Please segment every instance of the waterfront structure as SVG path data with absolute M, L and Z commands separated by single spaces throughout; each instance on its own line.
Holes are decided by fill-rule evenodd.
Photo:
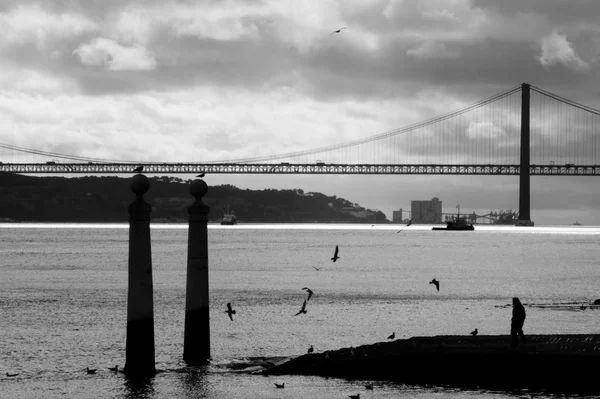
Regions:
M 600 335 L 593 334 L 545 335 L 527 335 L 527 343 L 511 349 L 511 335 L 483 335 L 471 336 L 449 335 L 416 337 L 327 351 L 323 353 L 313 353 L 289 359 L 263 371 L 262 375 L 315 375 L 323 377 L 387 381 L 409 384 L 439 384 L 460 387 L 487 387 L 499 389 L 542 389 L 563 392 L 584 393 L 598 395 L 600 388 L 596 378 L 598 361 L 600 357 Z M 467 370 L 456 365 L 476 365 Z
M 403 213 L 402 207 L 401 209 L 400 207 L 399 211 L 393 211 L 392 222 L 397 223 L 403 223 L 403 217 L 402 219 Z
M 129 247 L 128 270 L 127 318 L 125 371 L 129 376 L 146 377 L 155 375 L 155 347 L 154 343 L 153 290 L 150 224 L 151 205 L 144 200 L 143 196 L 150 188 L 149 179 L 144 175 L 138 174 L 133 177 L 131 184 L 131 190 L 136 196 L 135 200 L 128 206 L 129 220 Z
M 208 257 L 208 237 L 207 228 L 209 208 L 202 199 L 208 191 L 207 183 L 200 179 L 195 179 L 190 185 L 190 193 L 195 197 L 195 202 L 188 207 L 189 219 L 186 289 L 186 299 L 184 337 L 184 349 L 183 358 L 189 365 L 197 365 L 206 364 L 210 356 L 210 330 L 209 307 L 209 280 Z
M 442 202 L 436 196 L 429 201 L 425 200 L 421 201 L 411 201 L 411 214 L 413 219 L 413 223 L 442 223 Z

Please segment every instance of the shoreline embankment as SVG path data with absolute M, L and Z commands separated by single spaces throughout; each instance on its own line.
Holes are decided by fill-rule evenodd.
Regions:
M 262 371 L 262 375 L 313 375 L 327 377 L 397 382 L 411 384 L 427 384 L 496 389 L 547 389 L 573 392 L 600 393 L 600 381 L 597 368 L 600 360 L 600 334 L 576 334 L 572 335 L 527 335 L 527 344 L 511 348 L 511 335 L 446 336 L 416 337 L 303 355 Z

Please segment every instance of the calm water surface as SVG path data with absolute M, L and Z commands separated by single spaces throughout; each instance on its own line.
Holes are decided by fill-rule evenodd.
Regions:
M 152 225 L 156 361 L 160 373 L 144 385 L 133 385 L 122 374 L 109 372 L 107 367 L 125 364 L 128 225 L 60 225 L 0 224 L 0 398 L 344 398 L 360 392 L 362 398 L 490 398 L 531 397 L 527 391 L 507 392 L 412 386 L 375 381 L 375 391 L 365 391 L 362 381 L 294 376 L 264 377 L 234 372 L 230 366 L 263 356 L 293 356 L 305 353 L 310 344 L 320 351 L 384 341 L 393 331 L 398 339 L 417 335 L 466 334 L 478 327 L 480 334 L 509 334 L 512 296 L 518 296 L 527 307 L 526 333 L 600 333 L 600 310 L 579 310 L 579 305 L 599 298 L 600 227 L 541 227 L 527 228 L 480 226 L 473 232 L 431 231 L 431 226 L 412 225 L 398 234 L 399 226 L 341 225 L 263 225 L 209 226 L 209 248 L 212 363 L 206 368 L 186 368 L 182 360 L 185 299 L 187 225 Z M 305 297 L 304 286 L 315 291 L 304 315 L 294 317 Z M 224 312 L 227 301 L 238 311 L 232 323 Z M 340 246 L 339 262 L 330 262 L 336 244 Z M 441 283 L 439 292 L 428 282 L 435 276 Z M 87 366 L 98 369 L 96 376 L 84 373 Z M 276 389 L 273 382 L 286 382 L 286 389 Z M 6 372 L 21 373 L 15 378 L 4 377 Z M 551 395 L 534 393 L 537 398 Z

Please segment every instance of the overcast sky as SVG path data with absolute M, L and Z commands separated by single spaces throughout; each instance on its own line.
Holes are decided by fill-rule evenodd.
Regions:
M 377 134 L 455 110 L 525 82 L 595 108 L 600 108 L 599 56 L 600 52 L 600 0 L 504 0 L 234 1 L 0 0 L 0 143 L 96 158 L 177 162 L 248 158 L 325 146 Z M 235 176 L 215 175 L 205 178 L 209 184 L 231 183 L 243 188 L 297 188 L 339 196 L 385 212 L 390 219 L 392 209 L 410 208 L 410 201 L 438 196 L 449 213 L 460 203 L 462 210 L 518 209 L 518 177 L 384 176 Z M 569 223 L 600 224 L 597 178 L 532 178 L 532 218 L 537 224 Z

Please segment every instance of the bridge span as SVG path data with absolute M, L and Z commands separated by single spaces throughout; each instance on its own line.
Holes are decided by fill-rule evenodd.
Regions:
M 316 163 L 306 164 L 284 163 L 275 164 L 271 163 L 150 163 L 144 165 L 143 173 L 152 174 L 268 174 L 336 174 L 359 175 L 520 175 L 521 165 L 466 164 L 462 165 L 387 164 L 342 164 Z M 25 174 L 90 174 L 94 175 L 113 174 L 130 174 L 137 165 L 128 163 L 68 163 L 49 162 L 45 163 L 0 163 L 0 172 L 5 172 Z M 548 176 L 572 175 L 579 176 L 600 176 L 600 165 L 584 165 L 565 164 L 561 165 L 529 165 L 529 175 Z
M 13 162 L 6 163 L 7 158 L 0 155 L 0 172 L 27 174 L 86 174 L 90 175 L 131 174 L 137 166 L 143 165 L 143 174 L 269 174 L 358 175 L 519 175 L 519 225 L 533 225 L 530 216 L 530 176 L 600 176 L 600 111 L 527 84 L 523 84 L 456 111 L 418 123 L 372 136 L 306 150 L 253 157 L 212 161 L 177 163 L 154 162 L 93 158 L 1 143 L 0 148 L 9 151 Z M 43 158 L 41 163 L 16 163 L 23 160 L 23 154 Z

